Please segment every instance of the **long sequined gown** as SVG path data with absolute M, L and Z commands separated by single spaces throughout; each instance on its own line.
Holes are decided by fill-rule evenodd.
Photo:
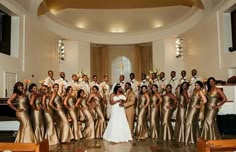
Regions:
M 18 100 L 17 109 L 24 109 L 24 111 L 20 112 L 16 111 L 16 116 L 20 123 L 20 124 L 15 141 L 17 143 L 35 143 L 37 142 L 37 138 L 36 140 L 30 121 L 30 118 L 28 114 L 28 106 L 26 97 L 19 97 Z
M 59 140 L 57 134 L 56 129 L 54 124 L 53 115 L 54 114 L 52 109 L 49 105 L 49 103 L 50 99 L 48 97 L 46 100 L 46 104 L 47 110 L 44 111 L 45 123 L 45 137 L 43 138 L 48 139 L 49 143 L 49 145 L 55 145 L 59 143 Z
M 221 138 L 217 125 L 216 121 L 216 117 L 218 113 L 219 109 L 212 108 L 214 107 L 212 106 L 217 106 L 220 100 L 219 101 L 219 96 L 216 91 L 212 91 L 207 94 L 207 98 L 208 100 L 205 107 L 205 112 L 204 116 L 205 118 L 202 127 L 201 137 L 202 137 L 207 140 L 214 140 L 221 139 Z
M 193 93 L 188 107 L 188 111 L 185 124 L 185 144 L 194 143 L 196 143 L 197 138 L 199 135 L 199 127 L 198 120 L 200 112 L 200 109 L 195 107 L 195 105 L 199 106 L 200 104 L 201 98 L 199 94 L 200 93 Z
M 97 106 L 96 107 L 95 109 L 97 117 L 95 124 L 95 137 L 98 138 L 102 138 L 106 127 L 105 118 L 102 111 L 102 106 L 100 105 L 102 105 L 101 101 L 102 99 L 98 97 L 95 97 L 93 101 L 95 102 Z
M 161 105 L 161 116 L 162 116 L 160 131 L 160 139 L 163 140 L 172 140 L 173 138 L 173 127 L 171 123 L 171 118 L 173 113 L 173 109 L 169 109 L 168 106 L 174 107 L 173 106 L 174 102 L 174 100 L 167 95 L 164 95 L 163 97 L 163 101 Z
M 36 99 L 33 104 L 34 104 L 34 105 L 36 109 L 31 108 L 32 110 L 32 115 L 31 113 L 32 121 L 31 119 L 33 129 L 34 131 L 35 136 L 38 142 L 43 140 L 44 136 L 44 124 L 43 115 L 42 111 L 43 112 L 41 108 L 41 99 L 40 97 L 36 97 Z M 39 110 L 36 110 L 37 109 Z
M 82 138 L 81 128 L 79 124 L 78 123 L 78 111 L 76 107 L 75 109 L 75 104 L 76 98 L 72 96 L 68 99 L 68 104 L 71 109 L 70 108 L 69 113 L 73 123 L 72 126 L 72 130 L 74 137 L 75 140 L 79 140 L 78 139 Z
M 144 107 L 146 104 L 147 100 L 145 96 L 143 94 L 141 97 L 140 95 L 138 106 L 138 113 L 137 124 L 136 128 L 135 133 L 137 139 L 144 139 L 148 138 L 148 131 L 147 120 L 147 116 L 148 108 L 144 108 Z
M 82 133 L 83 134 L 83 138 L 84 137 L 87 139 L 91 139 L 95 138 L 95 129 L 94 120 L 92 115 L 90 111 L 89 110 L 88 106 L 86 102 L 86 98 L 83 98 L 81 101 L 80 106 L 85 109 L 82 110 L 82 112 L 85 118 L 85 126 Z
M 69 142 L 74 138 L 73 135 L 67 116 L 64 109 L 62 105 L 61 97 L 58 95 L 57 95 L 54 100 L 54 104 L 55 104 L 57 109 L 58 109 L 60 110 L 56 110 L 57 116 L 58 114 L 59 119 L 57 119 L 56 126 L 57 124 L 56 130 L 57 128 L 58 137 L 60 141 L 60 142 L 64 143 Z
M 176 121 L 174 133 L 174 139 L 178 142 L 184 142 L 185 134 L 185 118 L 187 106 L 187 102 L 184 96 L 183 95 L 179 95 L 178 106 L 177 110 Z
M 159 100 L 156 95 L 153 95 L 152 97 L 151 95 L 150 108 L 151 106 L 150 117 L 151 115 L 150 120 L 150 132 L 151 138 L 158 138 L 159 136 L 158 130 L 159 128 L 159 107 L 155 107 L 158 103 L 159 105 Z

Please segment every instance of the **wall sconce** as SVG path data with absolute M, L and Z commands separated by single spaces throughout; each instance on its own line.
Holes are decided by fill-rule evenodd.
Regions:
M 176 41 L 176 58 L 179 58 L 183 56 L 184 54 L 183 43 L 183 39 L 181 38 L 177 38 Z
M 58 40 L 58 51 L 59 59 L 59 63 L 62 63 L 65 59 L 65 55 L 64 44 L 62 40 Z

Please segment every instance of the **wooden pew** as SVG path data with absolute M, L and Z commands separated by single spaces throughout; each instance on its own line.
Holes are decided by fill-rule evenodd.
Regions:
M 197 142 L 197 152 L 216 152 L 235 151 L 236 149 L 236 139 L 228 139 L 224 140 L 226 139 L 220 140 L 206 140 L 200 137 L 198 137 Z
M 0 143 L 0 152 L 4 151 L 5 150 L 11 150 L 13 152 L 49 152 L 49 145 L 48 140 L 44 140 L 39 143 Z

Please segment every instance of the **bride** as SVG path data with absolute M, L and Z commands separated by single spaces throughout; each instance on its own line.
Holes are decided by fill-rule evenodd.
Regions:
M 103 140 L 104 139 L 108 141 L 117 143 L 122 142 L 127 142 L 130 140 L 132 140 L 132 137 L 128 123 L 125 112 L 125 108 L 122 106 L 119 105 L 126 100 L 125 96 L 123 95 L 123 91 L 120 85 L 116 85 L 114 89 L 114 91 L 110 98 L 110 103 L 112 107 L 111 112 L 111 116 L 107 127 L 103 136 Z

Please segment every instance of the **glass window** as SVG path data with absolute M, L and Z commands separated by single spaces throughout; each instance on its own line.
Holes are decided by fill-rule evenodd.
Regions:
M 119 82 L 119 76 L 123 74 L 125 77 L 125 82 L 130 81 L 129 74 L 131 73 L 132 69 L 131 63 L 129 59 L 127 57 L 123 56 L 120 56 L 116 58 L 112 61 L 112 71 L 111 69 L 112 73 L 112 82 L 113 84 Z

